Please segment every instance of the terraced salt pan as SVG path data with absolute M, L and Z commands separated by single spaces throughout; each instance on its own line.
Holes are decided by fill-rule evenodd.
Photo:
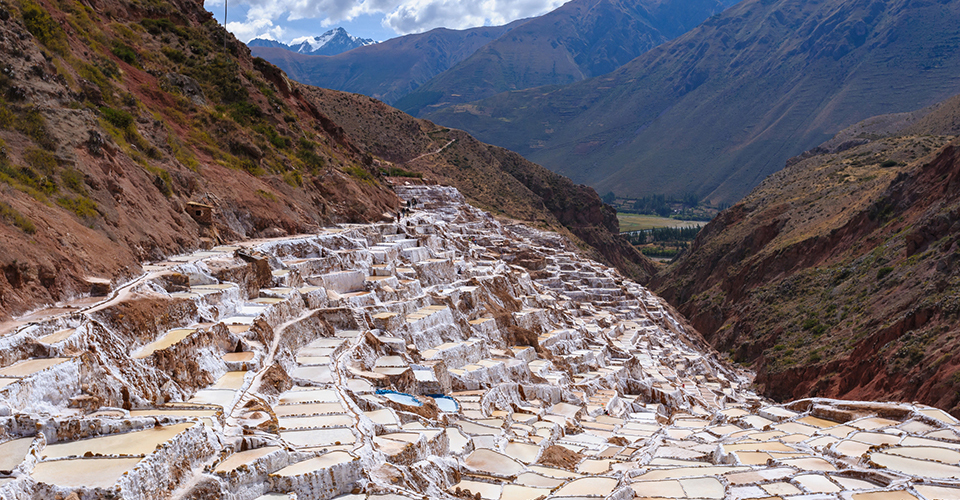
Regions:
M 261 458 L 281 449 L 280 447 L 274 446 L 260 448 L 239 452 L 229 456 L 226 460 L 222 461 L 214 470 L 214 472 L 221 473 L 226 473 L 231 471 L 242 465 L 249 464 L 260 458 Z
M 249 361 L 253 360 L 255 356 L 255 352 L 235 352 L 231 353 L 227 353 L 222 356 L 222 359 L 227 362 L 242 362 Z
M 328 415 L 291 417 L 279 417 L 279 425 L 284 429 L 301 429 L 316 428 L 339 427 L 348 426 L 354 424 L 354 419 L 350 415 L 342 414 L 326 414 Z
M 109 488 L 116 484 L 123 474 L 133 469 L 142 460 L 139 458 L 83 458 L 79 459 L 58 460 L 38 463 L 31 472 L 30 476 L 38 482 L 70 488 Z
M 11 471 L 17 467 L 24 459 L 34 440 L 33 436 L 0 443 L 0 471 Z
M 351 429 L 346 427 L 342 428 L 334 428 L 280 431 L 281 438 L 295 447 L 313 447 L 324 446 L 347 445 L 355 443 L 356 439 Z
M 217 417 L 218 411 L 206 409 L 179 409 L 171 407 L 158 407 L 160 408 L 149 409 L 129 410 L 130 417 L 150 417 L 159 416 L 182 417 L 191 417 L 212 419 Z
M 507 456 L 489 449 L 477 449 L 464 459 L 465 464 L 472 469 L 500 476 L 513 476 L 518 474 L 524 469 L 523 465 Z
M 877 465 L 907 474 L 921 477 L 925 477 L 945 479 L 960 479 L 960 467 L 926 460 L 922 460 L 896 455 L 887 451 L 870 454 L 870 460 Z
M 610 494 L 614 490 L 618 483 L 617 479 L 609 477 L 586 477 L 571 481 L 556 491 L 554 495 L 560 497 L 576 497 L 580 496 L 587 497 L 604 497 Z
M 133 359 L 143 359 L 153 354 L 154 352 L 168 348 L 178 343 L 198 330 L 194 328 L 183 328 L 171 330 L 155 341 L 144 346 L 131 356 Z
M 501 500 L 535 500 L 542 497 L 548 496 L 550 493 L 550 489 L 531 487 L 513 484 L 505 484 L 501 494 Z
M 841 491 L 841 488 L 831 481 L 826 476 L 815 474 L 809 474 L 805 475 L 800 475 L 795 477 L 794 480 L 811 492 L 816 493 L 835 493 Z
M 390 493 L 341 496 L 335 500 L 414 500 L 436 495 L 436 487 L 479 493 L 487 500 L 600 499 L 628 500 L 634 494 L 665 498 L 757 498 L 777 495 L 806 500 L 899 497 L 919 492 L 931 498 L 955 496 L 953 476 L 933 478 L 948 484 L 930 484 L 894 467 L 960 467 L 960 438 L 949 415 L 916 405 L 891 404 L 901 422 L 856 409 L 849 416 L 864 415 L 844 423 L 828 420 L 859 404 L 823 400 L 783 407 L 751 394 L 740 377 L 675 337 L 681 328 L 655 296 L 604 268 L 555 249 L 558 242 L 529 228 L 503 229 L 497 223 L 456 208 L 441 215 L 419 215 L 402 226 L 387 224 L 343 228 L 336 238 L 321 236 L 250 244 L 251 250 L 288 264 L 275 275 L 289 286 L 337 272 L 347 295 L 330 294 L 317 287 L 310 298 L 293 289 L 268 289 L 239 309 L 229 330 L 241 336 L 244 352 L 225 355 L 230 370 L 262 370 L 276 355 L 260 336 L 247 332 L 259 313 L 286 329 L 274 332 L 301 341 L 315 333 L 308 321 L 320 315 L 334 328 L 334 337 L 314 340 L 295 353 L 299 366 L 286 368 L 297 379 L 338 384 L 338 388 L 294 388 L 277 397 L 271 393 L 242 393 L 244 372 L 231 372 L 195 395 L 193 402 L 228 406 L 220 424 L 213 409 L 194 410 L 178 402 L 159 409 L 132 411 L 131 416 L 166 413 L 179 418 L 202 411 L 225 446 L 272 445 L 231 455 L 218 466 L 226 495 L 250 497 L 264 491 L 296 491 L 297 497 L 333 497 L 326 475 L 376 471 L 356 487 Z M 356 451 L 360 463 L 334 470 L 313 463 L 291 474 L 315 476 L 292 479 L 277 475 L 263 482 L 253 474 L 223 474 L 243 463 L 285 464 L 325 450 Z M 480 304 L 507 292 L 523 306 L 512 318 L 519 326 L 541 332 L 540 344 L 557 362 L 548 361 L 532 348 L 514 345 Z M 382 408 L 390 396 L 371 394 L 381 388 L 411 393 L 400 400 L 451 391 L 460 406 L 435 419 Z M 534 464 L 542 446 L 557 445 L 582 454 L 568 471 Z M 365 380 L 329 362 L 335 352 L 391 376 Z M 546 266 L 537 276 L 499 259 L 519 251 L 543 255 Z M 229 408 L 234 401 L 270 403 L 281 429 L 280 441 L 270 433 L 271 411 Z M 105 409 L 88 416 L 82 424 L 101 420 L 108 429 L 123 424 L 124 411 Z M 0 383 L 16 384 L 0 394 L 26 394 L 39 377 L 0 378 Z M 422 248 L 407 258 L 439 257 L 412 265 L 391 246 L 406 239 Z M 887 485 L 865 481 L 878 459 L 895 465 L 876 477 Z M 448 452 L 427 471 L 409 462 Z M 641 378 L 640 394 L 623 394 L 624 380 Z M 191 294 L 213 304 L 215 290 L 197 286 Z M 377 293 L 346 291 L 355 280 Z M 372 346 L 356 337 L 370 334 L 381 341 Z M 453 470 L 462 472 L 462 482 L 450 488 Z M 450 374 L 428 366 L 441 360 Z M 296 306 L 279 305 L 283 297 L 295 300 Z M 240 294 L 225 296 L 232 308 Z M 391 482 L 392 475 L 418 480 Z M 616 490 L 617 484 L 631 484 L 632 490 Z M 444 405 L 452 400 L 434 397 L 444 411 Z M 381 435 L 359 436 L 373 430 Z
M 913 486 L 919 493 L 928 499 L 953 500 L 960 500 L 960 488 L 940 486 L 918 484 Z
M 59 358 L 34 358 L 21 361 L 9 366 L 0 369 L 0 377 L 27 377 L 46 369 L 53 367 L 70 360 L 71 358 L 57 357 Z
M 452 493 L 457 490 L 468 491 L 474 494 L 479 493 L 482 498 L 488 500 L 500 500 L 502 487 L 500 483 L 491 483 L 464 479 L 459 483 L 451 487 L 447 490 Z
M 226 389 L 203 389 L 195 393 L 193 397 L 188 400 L 188 404 L 199 405 L 203 405 L 218 406 L 225 409 L 229 409 L 233 403 L 237 395 L 237 391 Z
M 296 476 L 316 471 L 330 468 L 335 466 L 353 461 L 357 458 L 350 453 L 343 451 L 333 451 L 320 456 L 293 464 L 277 471 L 273 475 L 284 477 Z
M 77 331 L 73 327 L 68 329 L 64 329 L 38 339 L 38 342 L 45 344 L 50 345 L 56 344 L 65 340 L 71 336 Z
M 280 404 L 311 403 L 339 403 L 340 400 L 335 390 L 324 389 L 295 388 L 283 393 L 280 398 Z
M 214 389 L 222 389 L 239 390 L 243 385 L 245 381 L 245 377 L 248 372 L 244 371 L 232 371 L 226 373 L 209 388 Z
M 337 413 L 344 413 L 346 410 L 339 401 L 332 403 L 316 403 L 294 404 L 285 404 L 274 406 L 274 413 L 279 417 L 319 415 Z
M 97 455 L 112 455 L 143 456 L 153 452 L 158 445 L 168 441 L 178 434 L 197 424 L 193 423 L 185 423 L 159 427 L 155 427 L 145 430 L 92 438 L 69 442 L 49 444 L 41 451 L 41 458 L 49 459 L 84 456 L 87 452 Z

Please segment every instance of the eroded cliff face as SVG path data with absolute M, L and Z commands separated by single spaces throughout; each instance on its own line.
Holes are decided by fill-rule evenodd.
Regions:
M 861 139 L 804 158 L 774 175 L 741 202 L 720 214 L 698 237 L 688 254 L 656 281 L 655 288 L 682 312 L 712 345 L 741 362 L 754 364 L 760 391 L 779 400 L 816 395 L 850 398 L 890 398 L 906 401 L 922 401 L 960 413 L 958 389 L 960 310 L 957 305 L 960 297 L 960 218 L 957 178 L 960 173 L 960 152 L 949 136 L 903 135 L 874 140 Z

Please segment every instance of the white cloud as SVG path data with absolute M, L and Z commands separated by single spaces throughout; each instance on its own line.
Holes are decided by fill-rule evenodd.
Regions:
M 385 16 L 384 24 L 401 33 L 410 33 L 421 32 L 441 26 L 453 29 L 461 29 L 484 25 L 502 25 L 518 19 L 540 15 L 560 6 L 564 1 L 556 0 L 428 0 L 406 2 Z
M 281 26 L 274 25 L 269 19 L 258 19 L 253 21 L 243 22 L 228 22 L 226 27 L 229 32 L 233 33 L 235 37 L 245 43 L 255 38 L 263 38 L 278 41 L 283 40 L 285 29 Z
M 230 3 L 230 8 L 246 9 L 246 20 L 242 22 L 231 22 L 226 26 L 241 40 L 264 35 L 278 38 L 282 33 L 282 21 L 316 20 L 322 28 L 338 23 L 350 21 L 361 15 L 370 14 L 383 16 L 383 26 L 402 34 L 422 32 L 438 27 L 457 29 L 486 25 L 502 25 L 517 19 L 539 15 L 554 9 L 562 4 L 564 0 L 240 0 Z M 223 5 L 224 0 L 206 0 L 207 7 L 218 7 Z

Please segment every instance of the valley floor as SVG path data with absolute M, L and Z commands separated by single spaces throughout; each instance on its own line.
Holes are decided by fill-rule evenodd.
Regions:
M 395 500 L 456 497 L 489 500 L 679 498 L 917 499 L 960 498 L 960 422 L 941 410 L 921 405 L 808 399 L 780 406 L 751 393 L 749 375 L 724 364 L 658 297 L 609 268 L 579 257 L 562 237 L 520 225 L 505 225 L 467 204 L 455 189 L 433 186 L 397 188 L 403 199 L 417 199 L 417 211 L 398 223 L 343 226 L 312 235 L 223 246 L 144 266 L 148 273 L 103 302 L 67 312 L 38 315 L 0 335 L 0 499 L 93 498 L 156 499 L 178 498 Z

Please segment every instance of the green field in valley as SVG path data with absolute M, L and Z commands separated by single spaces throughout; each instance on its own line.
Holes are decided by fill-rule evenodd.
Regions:
M 685 221 L 674 219 L 661 217 L 654 215 L 646 215 L 623 213 L 617 213 L 621 232 L 625 232 L 664 227 L 695 227 L 707 225 L 705 221 Z

